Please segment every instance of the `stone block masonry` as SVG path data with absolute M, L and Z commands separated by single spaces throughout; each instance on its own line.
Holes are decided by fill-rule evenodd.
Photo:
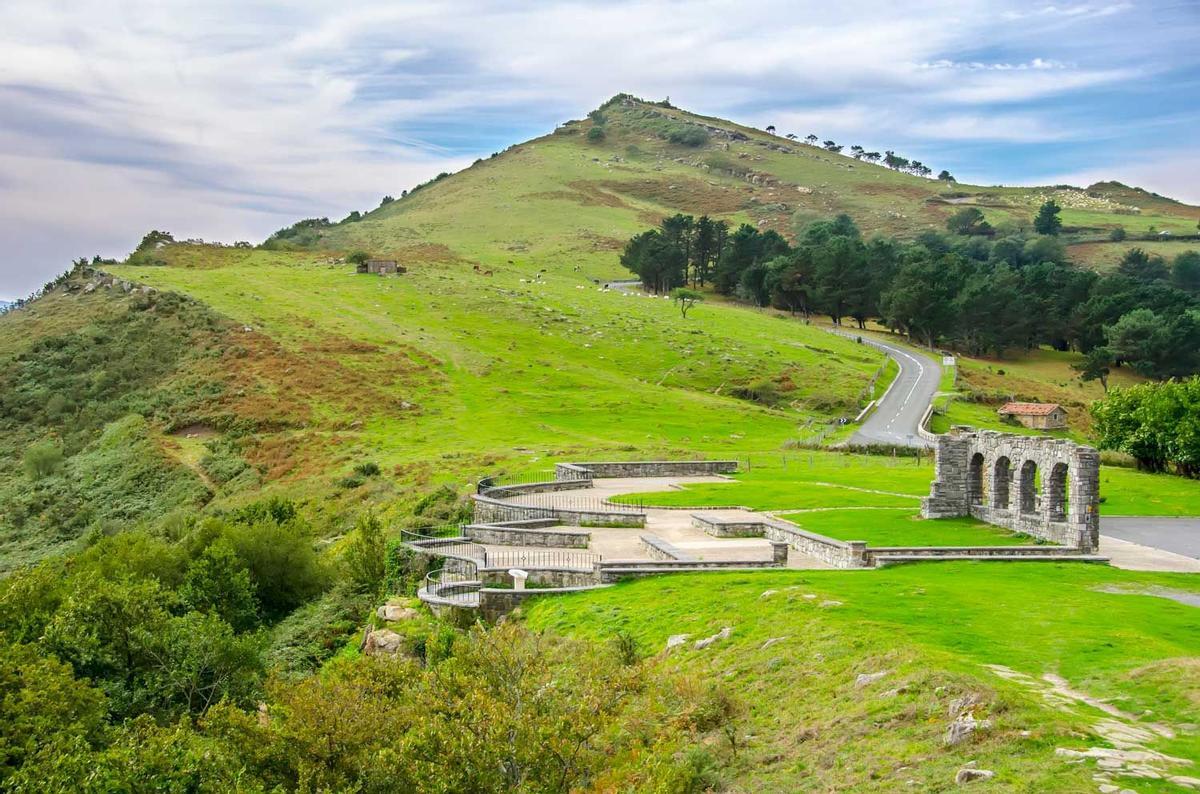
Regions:
M 658 477 L 705 476 L 736 473 L 738 464 L 735 460 L 711 460 L 709 461 L 637 461 L 615 462 L 588 462 L 557 464 L 555 468 L 555 480 Z
M 1019 435 L 957 427 L 937 439 L 935 478 L 929 495 L 922 502 L 922 515 L 926 518 L 969 516 L 1059 545 L 1091 552 L 1099 547 L 1099 453 L 1093 448 L 1062 439 Z

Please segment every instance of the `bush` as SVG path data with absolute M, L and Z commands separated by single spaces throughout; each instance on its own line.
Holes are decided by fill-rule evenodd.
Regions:
M 368 512 L 359 516 L 356 525 L 353 538 L 346 552 L 345 560 L 349 571 L 350 582 L 360 592 L 378 593 L 385 579 L 387 563 L 387 549 L 383 534 L 382 522 L 372 513 Z
M 52 441 L 45 441 L 33 445 L 26 450 L 23 462 L 27 475 L 33 480 L 39 480 L 53 475 L 61 469 L 64 461 L 64 454 L 60 446 Z
M 589 130 L 586 137 L 589 142 L 600 142 L 604 140 L 606 136 L 604 128 L 601 126 L 592 126 Z
M 699 147 L 705 145 L 709 139 L 709 133 L 701 127 L 694 125 L 686 125 L 672 130 L 668 135 L 668 140 L 672 143 L 693 147 Z
M 381 471 L 379 466 L 374 462 L 368 461 L 359 464 L 355 466 L 354 471 L 355 473 L 364 477 L 371 477 L 380 475 Z
M 1124 241 L 1127 235 L 1126 230 L 1122 227 L 1118 226 L 1111 230 L 1110 235 L 1110 240 L 1116 242 Z

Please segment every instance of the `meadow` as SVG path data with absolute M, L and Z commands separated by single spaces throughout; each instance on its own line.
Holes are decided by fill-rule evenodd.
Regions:
M 601 591 L 534 602 L 524 613 L 530 626 L 599 642 L 624 633 L 646 654 L 660 653 L 670 635 L 687 634 L 692 641 L 732 626 L 732 637 L 699 651 L 687 643 L 663 659 L 668 668 L 700 678 L 720 676 L 745 707 L 741 744 L 731 770 L 744 790 L 950 790 L 955 770 L 970 761 L 995 772 L 994 790 L 1064 792 L 1094 790 L 1095 762 L 1069 763 L 1055 749 L 1105 746 L 1104 732 L 1115 719 L 1074 697 L 1055 696 L 1043 675 L 1059 675 L 1072 690 L 1118 705 L 1123 722 L 1144 730 L 1145 720 L 1173 727 L 1172 739 L 1148 733 L 1145 747 L 1193 762 L 1173 767 L 1173 774 L 1192 775 L 1200 753 L 1200 737 L 1192 727 L 1200 721 L 1194 674 L 1200 643 L 1196 608 L 1164 596 L 1200 598 L 1200 582 L 1193 576 L 1137 573 L 1086 564 L 933 563 L 857 573 L 822 571 L 684 575 L 637 580 Z M 992 722 L 961 745 L 946 745 L 944 739 L 955 701 L 974 703 L 975 718 Z M 1118 779 L 1142 793 L 1179 790 L 1162 780 Z
M 228 249 L 209 249 L 212 257 L 230 256 L 228 266 L 113 268 L 118 274 L 195 296 L 234 321 L 267 336 L 282 349 L 277 373 L 263 360 L 261 375 L 278 380 L 322 380 L 306 353 L 339 353 L 339 363 L 362 382 L 356 396 L 353 382 L 316 384 L 296 399 L 307 401 L 305 419 L 288 432 L 289 443 L 343 467 L 367 457 L 388 468 L 418 463 L 452 473 L 480 472 L 504 462 L 517 467 L 580 453 L 723 456 L 746 450 L 775 448 L 822 427 L 833 415 L 855 415 L 868 398 L 868 380 L 884 361 L 878 351 L 769 313 L 717 305 L 696 307 L 685 320 L 669 300 L 602 289 L 578 274 L 547 273 L 534 282 L 514 267 L 496 268 L 494 276 L 480 276 L 464 264 L 412 264 L 407 275 L 392 277 L 356 275 L 351 266 L 329 264 L 298 253 L 291 264 L 277 264 L 277 253 L 265 252 L 262 261 Z M 784 399 L 773 407 L 733 396 L 739 386 L 764 378 L 773 379 Z

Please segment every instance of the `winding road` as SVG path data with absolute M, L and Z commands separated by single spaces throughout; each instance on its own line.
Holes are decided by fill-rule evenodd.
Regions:
M 888 444 L 917 447 L 931 446 L 918 434 L 919 425 L 939 386 L 941 375 L 941 365 L 931 356 L 894 344 L 862 336 L 863 342 L 886 352 L 900 367 L 899 373 L 883 397 L 850 440 L 854 444 Z M 843 336 L 857 338 L 857 334 L 835 331 Z

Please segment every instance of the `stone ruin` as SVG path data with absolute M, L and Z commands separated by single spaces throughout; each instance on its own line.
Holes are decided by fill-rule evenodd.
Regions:
M 929 518 L 969 516 L 1050 542 L 1093 553 L 1099 546 L 1099 453 L 1093 448 L 1062 439 L 1019 435 L 957 427 L 937 439 L 935 479 L 929 495 L 922 502 L 922 517 Z

